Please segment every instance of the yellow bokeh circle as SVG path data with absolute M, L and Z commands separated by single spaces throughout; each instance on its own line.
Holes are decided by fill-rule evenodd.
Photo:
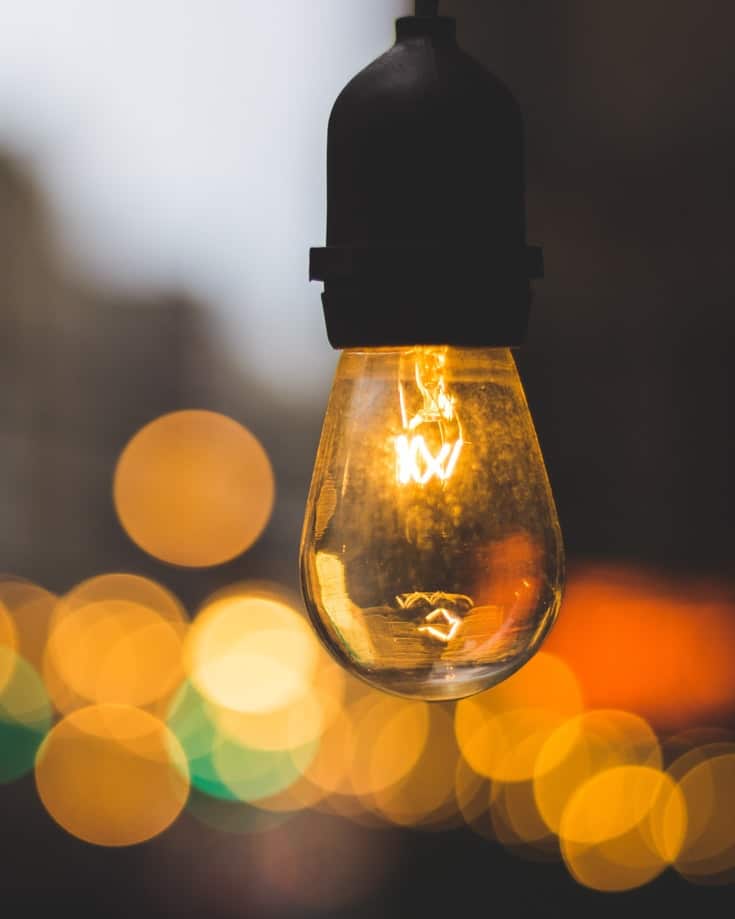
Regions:
M 355 743 L 350 779 L 353 793 L 359 796 L 372 795 L 394 785 L 406 777 L 416 766 L 427 744 L 430 723 L 429 706 L 423 702 L 415 702 L 388 696 L 371 691 L 353 704 L 349 709 L 355 729 Z
M 676 869 L 691 881 L 722 882 L 732 882 L 735 866 L 735 823 L 731 806 L 735 795 L 735 753 L 725 753 L 704 760 L 688 771 L 681 780 L 680 785 L 689 813 L 689 825 L 682 849 L 676 860 Z
M 261 715 L 291 706 L 310 693 L 320 651 L 312 630 L 306 621 L 282 595 L 268 589 L 245 585 L 220 592 L 206 602 L 189 631 L 185 649 L 185 665 L 192 683 L 203 696 L 216 705 L 234 712 Z M 267 726 L 245 721 L 240 726 L 243 731 L 260 729 L 267 733 Z M 229 730 L 237 734 L 237 718 L 230 717 Z
M 582 710 L 582 700 L 578 683 L 570 668 L 554 655 L 541 652 L 504 683 L 479 695 L 459 701 L 455 715 L 455 730 L 459 748 L 472 769 L 479 774 L 500 781 L 527 781 L 534 775 L 536 758 L 547 739 L 565 721 Z
M 564 809 L 575 791 L 594 775 L 617 766 L 634 765 L 661 766 L 661 751 L 656 735 L 646 721 L 634 714 L 616 710 L 594 710 L 580 714 L 559 726 L 547 739 L 539 752 L 534 769 L 534 794 L 539 813 L 548 828 L 558 834 Z
M 56 595 L 27 580 L 6 576 L 0 580 L 0 601 L 12 618 L 17 635 L 17 650 L 22 657 L 40 672 L 51 620 L 58 600 Z M 0 644 L 9 644 L 3 637 L 4 630 L 1 613 L 0 615 Z
M 70 834 L 96 845 L 116 847 L 132 845 L 153 838 L 172 824 L 185 806 L 189 791 L 189 778 L 185 754 L 176 738 L 164 723 L 145 711 L 130 706 L 100 705 L 79 710 L 66 717 L 53 728 L 39 749 L 35 770 L 38 793 L 49 815 Z
M 681 791 L 672 778 L 658 769 L 645 766 L 619 766 L 597 773 L 577 790 L 565 808 L 561 821 L 560 836 L 563 857 L 572 875 L 582 884 L 593 889 L 610 892 L 634 889 L 650 882 L 674 862 L 684 841 L 687 823 L 687 807 Z
M 15 656 L 12 652 L 16 652 L 18 647 L 18 639 L 17 630 L 13 619 L 4 604 L 0 601 L 0 648 L 6 649 L 8 653 L 2 655 L 0 659 L 0 693 L 11 679 L 13 675 L 15 663 Z
M 445 827 L 450 821 L 456 821 L 457 807 L 454 795 L 458 755 L 451 716 L 445 707 L 438 705 L 431 708 L 428 738 L 423 752 L 411 770 L 401 781 L 376 790 L 370 797 L 369 802 L 373 810 L 385 819 L 399 826 Z
M 114 503 L 122 526 L 137 545 L 153 556 L 169 563 L 189 567 L 206 567 L 221 564 L 238 556 L 254 543 L 267 525 L 274 504 L 275 486 L 271 463 L 259 440 L 243 426 L 226 416 L 209 411 L 187 410 L 162 416 L 141 429 L 128 443 L 118 461 L 114 478 Z
M 92 703 L 112 703 L 146 707 L 165 699 L 173 693 L 183 678 L 183 645 L 188 622 L 183 608 L 172 594 L 153 581 L 134 575 L 112 574 L 95 577 L 77 586 L 58 602 L 51 620 L 43 665 L 43 674 L 51 697 L 58 710 L 67 712 Z

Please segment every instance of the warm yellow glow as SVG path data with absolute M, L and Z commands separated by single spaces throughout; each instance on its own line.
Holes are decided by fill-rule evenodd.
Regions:
M 490 837 L 502 845 L 515 855 L 534 862 L 546 862 L 558 860 L 559 856 L 558 841 L 541 820 L 535 807 L 531 784 L 527 782 L 516 782 L 512 783 L 491 783 L 488 816 L 489 814 Z
M 454 738 L 452 717 L 446 709 L 434 705 L 430 712 L 430 723 L 428 739 L 422 755 L 407 776 L 397 783 L 375 791 L 370 799 L 371 806 L 383 817 L 400 826 L 430 825 L 436 823 L 442 827 L 456 812 L 456 804 L 454 800 L 455 777 L 458 759 L 458 752 Z
M 168 694 L 178 685 L 183 675 L 181 656 L 184 630 L 166 621 L 155 611 L 123 601 L 108 601 L 85 606 L 69 614 L 53 631 L 49 649 L 56 672 L 72 691 L 89 702 L 106 702 L 144 706 L 152 704 Z
M 350 791 L 349 776 L 356 755 L 357 743 L 356 733 L 349 710 L 340 710 L 320 739 L 319 748 L 313 760 L 307 767 L 304 774 L 307 780 L 327 793 L 347 795 Z
M 577 682 L 568 666 L 554 656 L 541 652 L 506 682 L 488 692 L 459 702 L 455 714 L 455 728 L 458 744 L 469 765 L 479 774 L 501 781 L 525 781 L 533 776 L 537 757 L 550 735 L 569 718 L 581 712 L 582 701 Z
M 403 485 L 413 482 L 420 485 L 425 485 L 434 478 L 441 482 L 446 482 L 453 474 L 463 445 L 461 440 L 442 444 L 437 455 L 432 454 L 422 434 L 409 438 L 403 434 L 395 438 L 398 466 L 397 481 Z
M 427 624 L 418 627 L 419 632 L 423 632 L 428 634 L 440 641 L 447 643 L 451 641 L 455 636 L 461 624 L 461 620 L 446 609 L 440 608 L 428 614 L 423 621 Z
M 319 658 L 319 649 L 311 628 L 286 600 L 282 592 L 256 585 L 239 585 L 219 593 L 205 603 L 188 634 L 185 651 L 185 662 L 192 683 L 208 699 L 220 707 L 242 713 L 261 715 L 287 707 L 309 694 L 314 672 Z
M 313 678 L 313 684 L 306 686 L 305 691 L 283 707 L 262 712 L 245 712 L 222 708 L 215 708 L 216 723 L 223 734 L 244 746 L 270 750 L 288 750 L 297 748 L 319 738 L 337 716 L 344 696 L 345 678 L 341 670 L 320 652 L 318 665 Z
M 14 652 L 18 649 L 18 639 L 16 626 L 4 604 L 0 601 L 0 649 L 5 649 L 9 652 Z M 9 653 L 0 656 L 0 692 L 6 686 L 13 674 L 15 663 L 15 653 Z
M 158 418 L 136 434 L 123 451 L 115 471 L 114 498 L 118 516 L 129 537 L 148 553 L 164 561 L 183 566 L 202 567 L 221 564 L 241 554 L 255 542 L 267 524 L 273 508 L 275 490 L 273 472 L 268 456 L 257 438 L 240 424 L 222 415 L 206 411 L 181 411 Z
M 322 602 L 335 628 L 349 646 L 361 659 L 369 662 L 376 660 L 377 652 L 363 619 L 362 610 L 350 599 L 346 585 L 344 565 L 339 556 L 324 552 L 318 552 L 315 558 L 315 565 L 322 591 Z
M 680 787 L 688 808 L 689 822 L 683 847 L 676 861 L 676 869 L 689 880 L 706 881 L 731 881 L 735 863 L 735 820 L 733 820 L 732 803 L 735 798 L 735 753 L 727 753 L 706 760 L 696 765 L 682 777 Z
M 368 809 L 364 799 L 350 794 L 330 794 L 319 803 L 318 810 L 336 817 L 347 819 L 360 826 L 372 828 L 380 827 L 384 825 L 381 819 Z
M 454 473 L 463 444 L 461 424 L 455 412 L 455 398 L 449 394 L 445 377 L 446 349 L 425 349 L 410 351 L 404 356 L 404 362 L 412 376 L 409 383 L 401 376 L 398 387 L 402 426 L 405 433 L 395 437 L 397 461 L 397 481 L 400 486 L 413 483 L 424 486 L 433 479 L 445 483 Z M 419 429 L 426 431 L 427 435 L 414 433 Z M 427 443 L 426 436 L 430 437 L 433 448 Z M 412 405 L 414 413 L 409 413 Z
M 304 775 L 298 775 L 292 783 L 274 794 L 251 801 L 251 806 L 259 810 L 275 815 L 279 814 L 292 815 L 300 811 L 318 808 L 324 800 L 327 795 L 326 791 L 308 780 Z
M 112 601 L 122 601 L 154 610 L 167 621 L 178 623 L 188 623 L 188 618 L 182 605 L 173 593 L 151 579 L 140 576 L 121 573 L 111 573 L 97 576 L 81 582 L 61 598 L 57 603 L 51 624 L 51 630 L 70 613 L 84 606 Z
M 617 766 L 632 765 L 660 767 L 662 759 L 659 743 L 652 729 L 644 720 L 630 713 L 614 710 L 594 710 L 579 715 L 564 723 L 550 735 L 540 750 L 534 767 L 534 794 L 539 813 L 548 827 L 558 834 L 565 807 L 577 789 L 596 774 Z
M 40 798 L 52 818 L 71 834 L 85 841 L 104 846 L 127 846 L 148 840 L 165 830 L 180 814 L 186 802 L 189 790 L 188 770 L 183 750 L 167 726 L 147 712 L 129 706 L 101 705 L 75 711 L 54 727 L 40 748 L 36 763 L 36 783 Z
M 554 841 L 554 836 L 540 813 L 534 794 L 533 781 L 523 781 L 503 784 L 499 783 L 493 787 L 490 806 L 496 819 L 496 825 L 501 821 L 515 833 L 521 843 L 546 851 Z
M 680 849 L 686 832 L 687 810 L 682 793 L 671 778 L 657 769 L 641 766 L 623 766 L 613 768 L 595 775 L 577 790 L 564 810 L 560 830 L 563 857 L 571 873 L 581 884 L 602 891 L 617 891 L 633 889 L 647 883 L 657 876 L 671 863 Z
M 307 606 L 320 635 L 346 667 L 371 684 L 399 695 L 435 701 L 467 697 L 504 680 L 538 649 L 558 611 L 563 573 L 561 537 L 541 454 L 518 375 L 509 350 L 440 347 L 346 350 L 340 360 L 326 416 L 306 513 L 301 549 L 302 582 Z
M 484 605 L 485 606 L 472 606 L 464 618 L 458 619 L 459 625 L 446 640 L 447 647 L 442 657 L 443 661 L 452 662 L 482 661 L 485 657 L 491 657 L 504 640 L 502 627 L 504 615 L 504 611 L 501 607 Z
M 561 821 L 560 834 L 566 841 L 592 845 L 622 836 L 642 823 L 649 815 L 664 782 L 664 774 L 655 769 L 638 766 L 622 766 L 609 769 L 595 775 L 577 790 L 565 809 Z
M 495 835 L 489 819 L 490 815 L 489 803 L 491 791 L 488 779 L 477 774 L 462 756 L 456 765 L 455 778 L 455 799 L 457 807 L 466 825 L 480 837 L 494 839 Z
M 358 795 L 369 795 L 395 784 L 405 777 L 414 768 L 426 746 L 429 732 L 429 709 L 425 703 L 405 701 L 371 692 L 356 702 L 350 710 L 356 728 L 356 743 L 352 766 L 349 776 L 353 792 Z
M 173 595 L 155 583 L 141 577 L 125 575 L 106 575 L 89 580 L 70 591 L 57 605 L 51 620 L 43 667 L 44 677 L 55 705 L 59 710 L 67 712 L 86 704 L 106 702 L 146 707 L 165 699 L 173 693 L 183 678 L 182 650 L 187 621 L 183 609 Z
M 3 607 L 10 613 L 17 636 L 17 649 L 23 658 L 40 671 L 42 664 L 51 619 L 58 600 L 54 594 L 33 583 L 20 578 L 7 577 L 0 579 L 0 644 L 10 644 L 4 637 Z
M 678 756 L 668 767 L 666 771 L 676 782 L 680 782 L 695 767 L 707 761 L 723 755 L 735 755 L 735 742 L 728 740 L 721 740 L 711 741 L 709 737 L 710 732 L 706 731 L 701 746 L 687 746 L 686 752 Z M 706 809 L 703 805 L 710 805 L 715 802 L 701 800 L 697 809 L 698 818 L 705 822 L 708 818 Z M 667 740 L 667 749 L 671 749 L 669 740 Z
M 516 854 L 524 853 L 524 846 L 527 845 L 515 829 L 507 812 L 504 793 L 506 786 L 501 784 L 497 791 L 491 784 L 490 801 L 486 803 L 488 813 L 491 838 Z
M 217 717 L 218 725 L 223 735 L 242 745 L 264 750 L 293 750 L 315 741 L 319 741 L 326 728 L 325 712 L 318 695 L 314 692 L 309 692 L 298 700 L 294 705 L 260 715 L 219 710 Z

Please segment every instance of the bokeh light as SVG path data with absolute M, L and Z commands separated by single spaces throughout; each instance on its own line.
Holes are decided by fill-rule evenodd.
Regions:
M 266 834 L 291 818 L 291 813 L 268 813 L 246 802 L 213 797 L 193 786 L 186 807 L 186 813 L 192 816 L 196 821 L 212 830 L 233 835 Z
M 371 689 L 351 706 L 351 716 L 356 727 L 356 741 L 349 777 L 353 793 L 359 796 L 367 796 L 396 784 L 413 770 L 425 748 L 429 734 L 429 707 L 427 703 L 410 701 L 385 695 Z
M 315 772 L 331 776 L 331 765 L 325 769 L 321 738 L 335 726 L 332 736 L 338 736 L 337 724 L 342 720 L 346 678 L 342 670 L 325 654 L 289 592 L 276 585 L 258 581 L 228 586 L 205 601 L 186 639 L 185 658 L 188 677 L 169 709 L 168 722 L 187 754 L 192 783 L 198 790 L 223 802 L 245 802 L 275 814 L 285 814 L 316 805 L 328 791 L 304 776 L 318 757 L 322 765 Z M 249 827 L 253 822 L 251 813 L 232 807 L 233 825 Z M 230 820 L 227 807 L 215 808 L 217 819 Z
M 491 826 L 495 839 L 516 854 L 533 861 L 548 861 L 559 857 L 557 840 L 542 820 L 535 802 L 532 781 L 505 783 L 492 783 L 490 789 L 489 813 Z
M 172 701 L 167 717 L 167 723 L 183 749 L 186 757 L 185 771 L 190 777 L 192 786 L 211 797 L 228 801 L 236 801 L 236 795 L 223 781 L 213 761 L 214 750 L 225 740 L 218 728 L 215 712 L 210 704 L 190 683 L 185 682 Z
M 14 651 L 5 645 L 0 645 L 0 673 L 7 676 L 0 686 L 0 783 L 11 782 L 32 770 L 37 750 L 51 725 L 52 715 L 51 708 L 45 688 L 37 671 Z
M 0 649 L 5 649 L 13 653 L 18 648 L 18 640 L 17 631 L 13 620 L 4 604 L 0 601 Z M 12 653 L 3 655 L 0 661 L 0 689 L 5 686 L 12 675 L 15 664 L 15 657 Z
M 304 774 L 308 781 L 326 793 L 347 795 L 350 789 L 349 778 L 352 763 L 355 759 L 357 744 L 357 730 L 349 709 L 341 709 L 321 737 L 319 748 L 313 760 L 307 767 Z
M 262 714 L 283 708 L 308 694 L 318 658 L 318 646 L 312 630 L 281 591 L 256 585 L 241 585 L 227 589 L 208 600 L 198 614 L 188 635 L 185 651 L 185 661 L 190 680 L 206 698 L 220 707 L 241 713 Z
M 305 777 L 306 772 L 319 751 L 321 744 L 312 743 L 293 751 L 291 755 L 294 759 L 299 774 L 294 780 L 273 794 L 255 799 L 251 802 L 257 809 L 276 815 L 289 816 L 308 809 L 324 810 L 323 805 L 328 793 Z
M 281 707 L 262 712 L 238 711 L 221 707 L 216 710 L 217 723 L 223 734 L 246 746 L 274 750 L 285 750 L 300 747 L 320 737 L 340 713 L 345 691 L 346 678 L 343 670 L 332 661 L 321 648 L 314 646 L 316 650 L 316 659 L 311 682 L 305 684 L 304 691 Z
M 585 886 L 602 891 L 620 891 L 633 889 L 653 880 L 672 863 L 680 851 L 686 830 L 687 810 L 681 791 L 671 778 L 660 770 L 644 766 L 619 766 L 596 774 L 577 790 L 564 810 L 561 821 L 560 836 L 564 860 L 575 879 Z
M 6 575 L 0 578 L 0 645 L 8 645 L 17 648 L 22 657 L 40 672 L 51 620 L 58 599 L 56 595 L 25 579 Z M 8 616 L 13 622 L 8 626 Z M 11 635 L 6 631 L 11 628 Z
M 582 709 L 582 699 L 576 678 L 568 666 L 553 655 L 541 651 L 507 681 L 482 694 L 460 701 L 456 706 L 455 725 L 457 740 L 463 755 L 478 774 L 501 781 L 525 781 L 533 776 L 536 757 L 548 737 L 559 725 Z
M 106 702 L 146 707 L 167 699 L 183 680 L 183 644 L 188 622 L 185 612 L 174 596 L 155 582 L 133 575 L 113 574 L 95 577 L 77 586 L 58 602 L 51 621 L 43 668 L 44 677 L 55 705 L 63 713 L 88 704 Z
M 586 696 L 602 689 L 572 654 L 541 651 L 509 679 L 488 691 L 454 703 L 429 704 L 383 694 L 346 673 L 323 649 L 291 591 L 269 581 L 244 581 L 219 590 L 204 601 L 192 623 L 177 597 L 158 583 L 137 575 L 109 574 L 87 579 L 60 598 L 23 578 L 0 577 L 0 742 L 4 751 L 0 782 L 11 782 L 36 766 L 37 791 L 51 816 L 72 835 L 101 846 L 133 846 L 163 832 L 184 810 L 198 827 L 234 836 L 258 836 L 268 896 L 290 908 L 329 908 L 354 902 L 346 881 L 362 884 L 387 870 L 380 858 L 364 875 L 351 861 L 331 868 L 310 892 L 298 887 L 309 860 L 291 849 L 291 834 L 315 826 L 354 839 L 367 832 L 397 827 L 438 833 L 461 826 L 533 862 L 561 861 L 579 884 L 600 892 L 631 890 L 648 883 L 672 866 L 687 881 L 719 885 L 735 880 L 735 837 L 728 808 L 735 795 L 735 733 L 723 726 L 659 717 L 676 729 L 659 737 L 637 708 L 588 708 Z M 273 859 L 279 850 L 293 870 L 293 878 L 279 883 Z M 52 705 L 66 717 L 53 728 Z
M 55 726 L 39 749 L 35 771 L 38 793 L 50 816 L 69 833 L 83 840 L 102 846 L 127 846 L 153 838 L 171 825 L 185 806 L 189 790 L 188 774 L 184 752 L 175 737 L 165 724 L 147 712 L 130 706 L 104 704 L 75 711 Z
M 454 800 L 455 778 L 459 754 L 454 737 L 452 716 L 448 708 L 441 704 L 431 706 L 429 728 L 425 746 L 411 771 L 400 781 L 376 790 L 370 797 L 370 805 L 384 818 L 397 826 L 410 826 L 428 829 L 443 829 L 455 822 L 456 808 Z
M 729 586 L 706 580 L 657 575 L 629 566 L 597 565 L 580 567 L 569 579 L 562 612 L 544 647 L 560 656 L 570 665 L 578 677 L 588 706 L 621 708 L 644 716 L 657 728 L 678 729 L 724 718 L 735 709 L 735 595 Z
M 455 800 L 457 808 L 466 826 L 480 837 L 487 839 L 496 840 L 495 831 L 491 823 L 489 802 L 491 794 L 491 786 L 489 780 L 474 771 L 462 755 L 457 764 L 455 775 Z
M 735 798 L 735 751 L 711 757 L 707 756 L 684 775 L 680 782 L 680 788 L 686 802 L 689 818 L 689 824 L 683 846 L 676 863 L 677 870 L 688 879 L 706 883 L 727 883 L 735 880 L 735 820 L 733 816 L 733 802 Z
M 295 751 L 273 750 L 262 750 L 246 747 L 226 739 L 216 744 L 212 755 L 213 763 L 218 775 L 235 799 L 252 803 L 276 795 L 297 781 L 316 752 L 317 740 Z
M 641 718 L 630 713 L 614 710 L 592 710 L 581 714 L 560 725 L 548 738 L 539 752 L 534 771 L 533 790 L 538 811 L 545 825 L 555 833 L 559 833 L 563 811 L 574 792 L 596 774 L 617 766 L 630 765 L 646 765 L 659 768 L 662 762 L 659 742 L 651 727 Z
M 114 502 L 121 524 L 134 542 L 151 555 L 166 562 L 186 567 L 206 567 L 222 564 L 240 555 L 256 541 L 269 521 L 275 498 L 274 476 L 268 456 L 257 438 L 244 427 L 228 417 L 209 411 L 188 410 L 169 414 L 155 420 L 138 432 L 126 446 L 117 464 L 114 479 Z

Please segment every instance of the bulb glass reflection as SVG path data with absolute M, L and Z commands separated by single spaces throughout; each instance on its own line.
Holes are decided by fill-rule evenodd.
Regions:
M 325 419 L 307 507 L 301 546 L 301 577 L 306 604 L 315 627 L 328 648 L 350 671 L 385 691 L 430 700 L 461 698 L 488 688 L 515 672 L 538 648 L 557 615 L 563 578 L 563 548 L 556 512 L 539 446 L 515 364 L 508 349 L 415 348 L 347 350 L 341 355 Z

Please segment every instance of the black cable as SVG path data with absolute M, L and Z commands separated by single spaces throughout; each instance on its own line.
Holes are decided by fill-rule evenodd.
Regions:
M 421 17 L 433 17 L 438 15 L 439 0 L 416 0 L 415 7 L 415 15 Z

